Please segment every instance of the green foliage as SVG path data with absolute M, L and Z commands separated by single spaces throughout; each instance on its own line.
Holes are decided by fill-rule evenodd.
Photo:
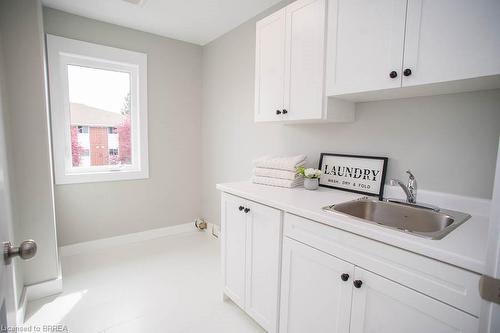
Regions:
M 305 178 L 312 179 L 316 179 L 320 178 L 321 174 L 322 174 L 321 170 L 312 168 L 306 168 L 302 166 L 296 169 L 296 173 L 299 175 L 301 175 Z

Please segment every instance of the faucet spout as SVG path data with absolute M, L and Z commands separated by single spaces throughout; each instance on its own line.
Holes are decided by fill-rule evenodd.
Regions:
M 407 202 L 411 203 L 415 203 L 414 201 L 412 202 L 413 198 L 413 196 L 409 189 L 408 188 L 401 180 L 395 179 L 391 179 L 390 181 L 390 185 L 393 186 L 399 185 L 403 190 L 404 191 L 407 198 L 406 199 Z

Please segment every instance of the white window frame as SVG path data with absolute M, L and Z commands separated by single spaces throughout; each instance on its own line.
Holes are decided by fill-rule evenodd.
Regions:
M 49 80 L 51 122 L 53 141 L 55 184 L 64 184 L 143 179 L 149 178 L 147 107 L 147 54 L 90 43 L 47 34 L 47 49 Z M 67 65 L 74 65 L 107 70 L 126 72 L 130 74 L 131 94 L 131 165 L 118 165 L 83 167 L 72 167 L 70 111 Z

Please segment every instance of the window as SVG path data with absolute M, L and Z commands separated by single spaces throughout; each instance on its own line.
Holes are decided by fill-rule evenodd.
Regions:
M 78 133 L 85 134 L 87 134 L 89 129 L 89 127 L 87 126 L 78 126 Z
M 50 95 L 54 159 L 55 180 L 57 184 L 148 178 L 147 105 L 147 58 L 145 54 L 49 35 L 47 41 Z

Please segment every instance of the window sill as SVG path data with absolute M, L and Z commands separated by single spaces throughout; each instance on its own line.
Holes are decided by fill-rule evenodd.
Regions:
M 149 170 L 106 170 L 106 171 L 102 171 L 79 173 L 67 173 L 58 177 L 56 174 L 55 180 L 55 184 L 58 185 L 85 183 L 108 182 L 119 181 L 149 179 Z

